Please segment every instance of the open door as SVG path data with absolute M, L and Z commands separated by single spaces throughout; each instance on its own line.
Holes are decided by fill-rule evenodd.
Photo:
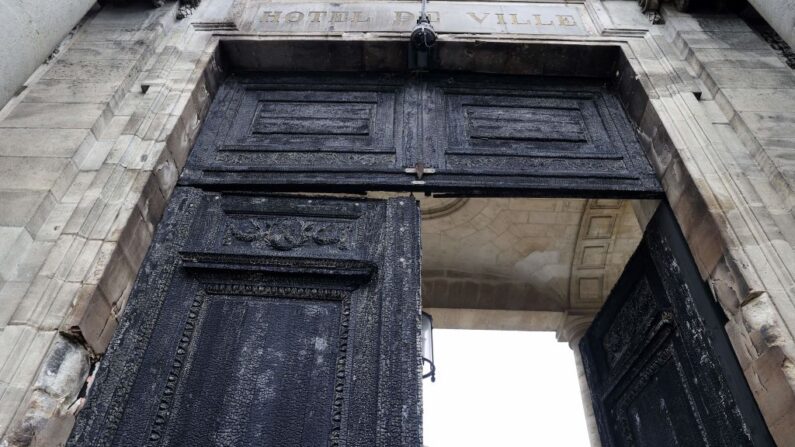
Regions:
M 420 305 L 419 211 L 414 199 L 403 197 L 383 201 L 291 196 L 238 195 L 177 188 L 139 274 L 122 321 L 116 333 L 70 439 L 69 446 L 413 446 L 421 446 L 421 357 L 419 351 Z
M 647 227 L 642 241 L 594 322 L 580 343 L 580 347 L 603 447 L 746 446 L 774 446 L 723 328 L 725 317 L 703 282 L 669 207 L 663 203 Z

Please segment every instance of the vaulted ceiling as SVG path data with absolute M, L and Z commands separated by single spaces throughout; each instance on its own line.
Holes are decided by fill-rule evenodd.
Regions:
M 424 307 L 540 311 L 592 310 L 599 308 L 640 240 L 641 232 L 630 202 L 625 200 L 547 199 L 523 198 L 439 198 L 421 197 L 423 216 L 422 230 L 423 262 L 423 299 Z

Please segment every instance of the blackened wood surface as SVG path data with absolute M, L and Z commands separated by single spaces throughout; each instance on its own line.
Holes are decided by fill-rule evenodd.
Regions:
M 580 345 L 603 447 L 744 446 L 774 446 L 773 442 L 746 382 L 722 325 L 725 318 L 701 279 L 670 209 L 663 203 L 649 225 L 641 243 Z
M 421 446 L 419 323 L 419 213 L 414 199 L 401 198 L 384 201 L 211 193 L 191 188 L 177 188 L 138 277 L 125 312 L 68 444 L 72 446 Z
M 266 75 L 239 74 L 229 77 L 213 104 L 181 181 L 193 185 L 243 185 L 294 190 L 321 188 L 325 190 L 419 190 L 435 192 L 594 197 L 655 197 L 661 194 L 659 183 L 638 142 L 633 129 L 614 94 L 595 81 L 572 81 L 506 76 L 446 75 L 322 74 Z M 422 165 L 422 179 L 413 173 Z

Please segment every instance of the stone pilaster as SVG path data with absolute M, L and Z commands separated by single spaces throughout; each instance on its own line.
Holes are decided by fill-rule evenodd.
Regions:
M 562 323 L 557 332 L 557 336 L 559 341 L 568 343 L 574 354 L 578 377 L 579 384 L 587 428 L 591 447 L 601 447 L 601 443 L 592 404 L 592 399 L 589 387 L 583 366 L 579 346 L 579 342 L 585 334 L 594 317 L 593 313 L 580 315 L 571 313 L 567 313 L 563 319 Z

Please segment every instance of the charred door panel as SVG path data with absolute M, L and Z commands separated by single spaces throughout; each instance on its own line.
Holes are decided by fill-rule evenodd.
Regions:
M 296 446 L 347 445 L 420 446 L 419 261 L 419 216 L 415 201 L 405 198 L 382 201 L 211 193 L 178 187 L 138 277 L 123 318 L 95 380 L 86 408 L 80 414 L 69 446 Z
M 435 103 L 436 119 L 424 120 L 425 132 L 438 135 L 433 138 L 438 156 L 436 174 L 428 178 L 428 184 L 435 187 L 475 184 L 507 191 L 534 188 L 538 194 L 549 193 L 559 195 L 592 195 L 611 191 L 615 194 L 655 195 L 658 183 L 617 100 L 604 87 L 597 85 L 505 78 L 461 76 L 457 78 L 442 78 L 432 81 L 428 102 Z
M 663 204 L 649 225 L 641 243 L 580 345 L 600 435 L 604 446 L 774 446 L 746 382 L 722 325 L 721 312 L 705 287 L 669 208 Z
M 403 77 L 381 75 L 361 76 L 357 75 L 337 76 L 234 75 L 227 80 L 213 106 L 183 176 L 183 182 L 206 184 L 243 184 L 264 185 L 329 183 L 334 185 L 388 182 L 407 183 L 404 169 L 415 157 L 412 152 L 417 149 L 414 120 L 417 116 L 417 96 Z
M 268 75 L 236 74 L 228 79 L 214 102 L 180 182 L 184 185 L 244 185 L 286 190 L 362 191 L 369 190 L 418 190 L 468 194 L 602 197 L 657 197 L 663 192 L 616 97 L 604 86 L 590 82 L 501 76 L 445 75 L 326 74 Z

